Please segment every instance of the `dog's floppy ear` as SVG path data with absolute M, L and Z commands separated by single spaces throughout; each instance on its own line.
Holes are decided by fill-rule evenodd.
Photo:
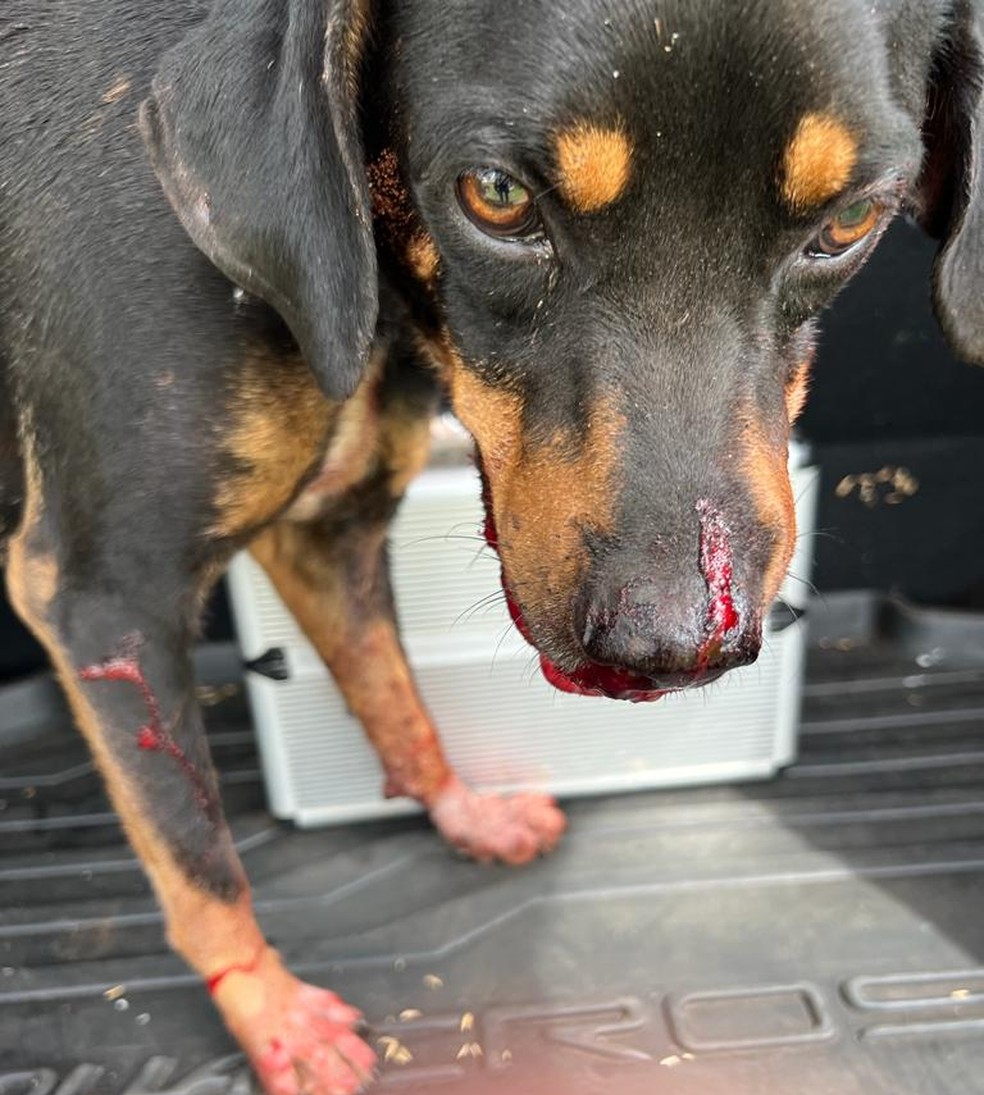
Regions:
M 358 124 L 357 82 L 367 18 L 365 0 L 215 0 L 209 16 L 163 57 L 139 120 L 153 166 L 167 197 L 195 244 L 234 282 L 268 302 L 285 320 L 327 397 L 340 401 L 356 387 L 366 362 L 377 316 L 376 260 Z
M 927 150 L 916 197 L 922 226 L 942 241 L 935 268 L 934 300 L 938 318 L 955 352 L 969 361 L 984 365 L 984 11 L 984 0 L 956 0 L 945 40 L 938 51 L 931 76 L 924 133 Z

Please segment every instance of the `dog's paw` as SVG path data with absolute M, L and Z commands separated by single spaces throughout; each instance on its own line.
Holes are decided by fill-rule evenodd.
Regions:
M 223 979 L 213 995 L 228 1027 L 243 1047 L 266 1095 L 351 1095 L 362 1090 L 374 1076 L 377 1055 L 354 1031 L 362 1024 L 362 1015 L 331 992 L 299 981 L 284 968 L 276 952 L 269 949 L 251 971 L 236 971 Z
M 566 827 L 566 818 L 551 797 L 526 792 L 509 797 L 478 794 L 455 778 L 441 790 L 429 807 L 430 819 L 451 845 L 466 854 L 482 862 L 500 861 L 512 865 L 525 864 L 539 855 L 549 852 L 556 846 Z

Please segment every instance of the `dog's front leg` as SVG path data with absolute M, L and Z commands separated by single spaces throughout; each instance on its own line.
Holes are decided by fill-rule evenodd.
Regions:
M 386 557 L 386 529 L 408 476 L 403 445 L 395 442 L 409 432 L 406 419 L 397 414 L 381 420 L 377 464 L 371 476 L 331 503 L 322 516 L 304 521 L 284 520 L 264 530 L 250 548 L 334 676 L 349 708 L 360 720 L 384 767 L 388 795 L 411 795 L 425 806 L 433 822 L 452 845 L 478 859 L 522 864 L 555 847 L 565 827 L 564 816 L 550 798 L 536 793 L 511 796 L 479 795 L 466 786 L 449 766 L 432 720 L 417 690 L 397 632 Z
M 142 572 L 132 559 L 108 573 L 97 562 L 84 573 L 76 572 L 38 498 L 29 497 L 25 525 L 11 544 L 7 575 L 12 602 L 47 649 L 131 841 L 149 875 L 164 911 L 168 941 L 205 980 L 229 1029 L 245 1049 L 269 1095 L 351 1095 L 371 1076 L 375 1054 L 353 1031 L 362 1017 L 330 992 L 301 983 L 289 973 L 256 924 L 248 885 L 227 828 L 194 694 L 189 652 L 197 597 L 194 583 L 172 573 L 162 558 Z

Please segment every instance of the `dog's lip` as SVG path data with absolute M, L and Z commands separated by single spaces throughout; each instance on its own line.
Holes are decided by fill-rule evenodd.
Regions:
M 660 699 L 666 692 L 685 686 L 702 674 L 686 674 L 687 680 L 659 686 L 648 677 L 620 668 L 587 661 L 570 671 L 561 670 L 544 652 L 538 651 L 541 671 L 545 679 L 558 690 L 573 694 L 595 696 L 626 700 L 630 702 L 650 702 Z M 501 579 L 510 616 L 518 631 L 531 646 L 536 647 L 520 607 L 512 594 L 503 570 Z M 490 547 L 498 553 L 498 540 L 491 512 L 486 504 L 484 535 Z M 704 675 L 710 680 L 710 674 Z
M 614 666 L 586 661 L 570 671 L 562 670 L 544 653 L 538 651 L 541 671 L 546 680 L 559 690 L 574 694 L 606 697 L 634 702 L 653 702 L 668 693 L 710 683 L 721 675 L 721 671 L 698 669 L 662 675 L 658 681 L 647 676 Z M 520 608 L 509 591 L 507 584 L 503 582 L 507 604 L 513 622 L 525 640 L 535 647 Z
M 563 671 L 541 652 L 540 657 L 541 671 L 546 680 L 559 690 L 574 694 L 606 697 L 635 703 L 656 701 L 673 689 L 654 687 L 654 683 L 647 677 L 622 669 L 586 662 L 570 673 Z

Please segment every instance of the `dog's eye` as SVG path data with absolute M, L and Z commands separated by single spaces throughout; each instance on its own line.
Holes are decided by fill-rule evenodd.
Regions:
M 878 224 L 886 207 L 874 199 L 866 198 L 855 202 L 841 210 L 837 215 L 828 221 L 808 247 L 808 253 L 818 257 L 835 257 L 844 253 L 867 236 Z
M 501 238 L 516 239 L 538 234 L 540 222 L 532 196 L 527 188 L 505 172 L 495 168 L 479 168 L 464 172 L 457 180 L 458 199 L 464 212 L 475 225 L 488 234 Z

